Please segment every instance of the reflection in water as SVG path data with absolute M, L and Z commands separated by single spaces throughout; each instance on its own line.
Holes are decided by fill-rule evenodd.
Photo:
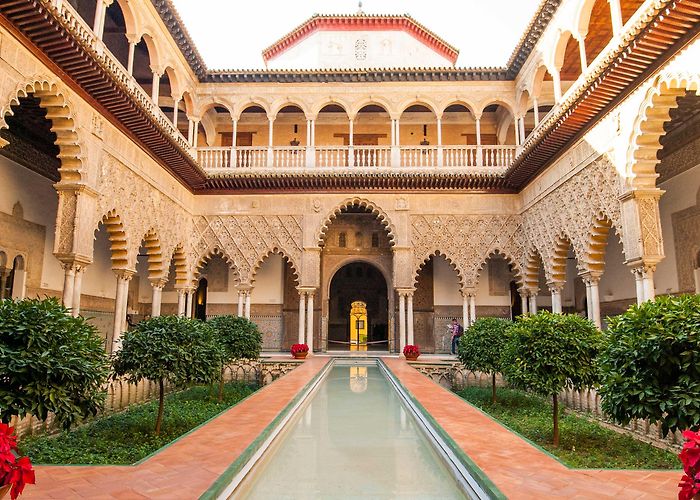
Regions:
M 350 388 L 352 392 L 357 393 L 366 392 L 368 384 L 367 370 L 367 366 L 356 366 L 354 367 L 350 367 L 350 379 L 349 377 Z

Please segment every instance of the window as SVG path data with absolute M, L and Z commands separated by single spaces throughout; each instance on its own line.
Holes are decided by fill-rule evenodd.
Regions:
M 372 235 L 371 242 L 371 246 L 374 248 L 378 248 L 379 246 L 379 233 L 377 232 L 373 232 Z
M 346 234 L 345 232 L 341 232 L 340 234 L 339 232 L 338 242 L 338 246 L 342 248 L 345 248 L 347 245 L 347 241 Z
M 358 248 L 362 248 L 363 246 L 363 236 L 361 232 L 356 232 L 355 235 L 355 246 Z
M 367 54 L 367 39 L 358 39 L 355 43 L 355 56 L 356 60 L 361 61 L 366 60 Z

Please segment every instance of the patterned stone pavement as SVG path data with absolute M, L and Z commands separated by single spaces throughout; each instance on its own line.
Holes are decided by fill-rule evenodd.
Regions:
M 137 466 L 37 466 L 37 485 L 26 487 L 24 499 L 135 499 L 154 498 L 185 499 L 196 498 L 206 490 L 322 368 L 330 358 L 316 355 L 306 360 L 303 365 L 260 390 L 246 400 L 197 430 Z M 469 405 L 460 398 L 419 373 L 402 359 L 386 357 L 387 366 L 465 452 L 509 498 L 527 499 L 568 498 L 604 498 L 669 499 L 675 497 L 680 476 L 679 471 L 572 470 L 510 432 Z

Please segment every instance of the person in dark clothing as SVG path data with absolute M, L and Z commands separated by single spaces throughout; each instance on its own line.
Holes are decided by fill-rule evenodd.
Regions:
M 459 323 L 457 319 L 453 319 L 450 329 L 451 331 L 451 351 L 452 355 L 457 354 L 457 345 L 464 331 L 463 327 Z

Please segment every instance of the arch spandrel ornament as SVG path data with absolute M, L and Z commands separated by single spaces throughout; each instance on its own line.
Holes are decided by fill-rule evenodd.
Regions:
M 518 262 L 523 252 L 523 238 L 521 228 L 521 217 L 517 215 L 476 215 L 411 215 L 412 241 L 414 252 L 414 270 L 420 269 L 426 258 L 435 253 L 437 247 L 442 254 L 449 256 L 458 272 L 462 286 L 468 288 L 474 288 L 478 280 L 478 272 L 482 263 L 489 255 L 497 250 L 512 257 L 513 262 Z
M 262 261 L 269 253 L 277 251 L 287 257 L 295 271 L 301 269 L 297 263 L 301 262 L 302 228 L 301 216 L 267 216 L 248 215 L 244 216 L 201 216 L 195 218 L 192 245 L 191 262 L 197 262 L 199 258 L 214 248 L 219 248 L 229 256 L 238 270 L 242 284 L 248 284 L 252 282 L 256 264 Z
M 620 198 L 621 191 L 619 175 L 613 164 L 606 155 L 602 155 L 533 205 L 524 212 L 524 227 L 529 243 L 528 248 L 534 248 L 542 259 L 547 280 L 553 281 L 553 265 L 556 260 L 557 244 L 563 237 L 570 242 L 577 257 L 577 265 L 580 273 L 591 272 L 584 256 L 588 255 L 592 221 L 601 214 L 605 214 L 618 234 L 622 235 L 622 218 Z
M 386 212 L 373 202 L 363 198 L 352 197 L 354 198 L 349 198 L 338 204 L 328 213 L 321 223 L 320 227 L 315 234 L 315 240 L 319 246 L 323 245 L 329 227 L 334 219 L 345 209 L 352 206 L 358 206 L 366 209 L 373 213 L 385 229 L 391 246 L 397 245 L 395 227 L 392 223 Z

